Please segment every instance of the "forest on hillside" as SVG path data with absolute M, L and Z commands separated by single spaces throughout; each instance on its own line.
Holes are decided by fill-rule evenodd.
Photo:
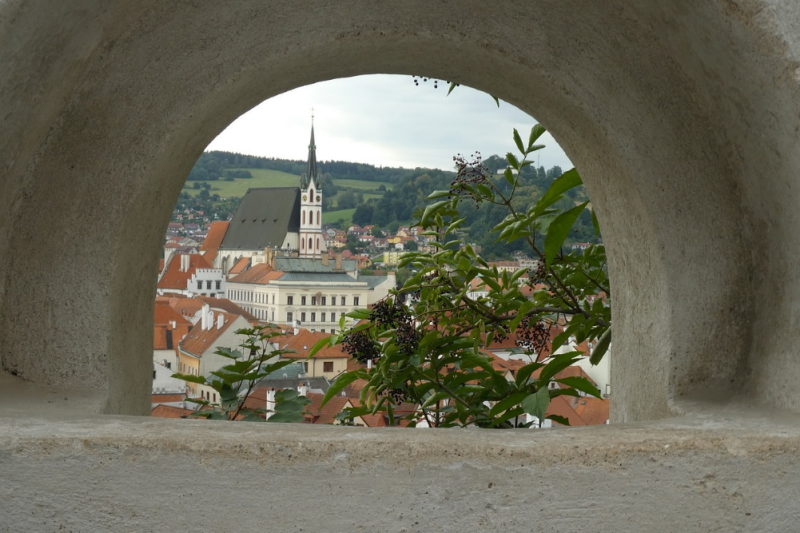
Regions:
M 436 190 L 448 190 L 456 172 L 433 169 L 409 169 L 381 167 L 366 164 L 333 161 L 319 163 L 325 210 L 356 208 L 352 215 L 352 222 L 362 226 L 371 224 L 392 232 L 398 227 L 412 222 L 430 202 L 425 198 Z M 202 154 L 189 177 L 189 181 L 210 181 L 249 177 L 248 169 L 271 169 L 298 175 L 305 171 L 305 162 L 252 156 L 216 151 Z M 504 207 L 489 204 L 477 205 L 463 202 L 459 210 L 466 219 L 464 231 L 460 237 L 467 242 L 481 246 L 483 256 L 490 260 L 510 257 L 513 252 L 525 246 L 522 240 L 509 244 L 495 242 L 496 234 L 491 231 L 508 213 Z M 522 170 L 512 204 L 519 209 L 527 208 L 563 173 L 559 166 L 549 168 L 528 166 Z M 388 190 L 383 186 L 375 190 L 383 193 L 380 198 L 368 197 L 358 191 L 336 186 L 335 179 L 343 179 L 393 183 L 393 188 Z M 584 211 L 566 242 L 593 242 L 597 240 L 589 211 Z M 501 175 L 507 164 L 506 158 L 494 155 L 482 161 L 483 167 L 494 174 L 493 181 L 504 193 L 510 192 L 510 186 Z M 561 210 L 567 210 L 588 199 L 585 190 L 582 186 L 570 191 L 555 207 Z M 350 220 L 343 220 L 332 225 L 347 226 Z

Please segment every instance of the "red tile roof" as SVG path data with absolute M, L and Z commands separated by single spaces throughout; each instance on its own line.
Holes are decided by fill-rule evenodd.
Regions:
M 241 316 L 255 325 L 258 323 L 258 318 L 252 314 L 228 299 L 220 298 L 206 297 L 200 296 L 198 299 L 204 303 L 208 304 L 210 308 L 222 310 L 232 314 Z
M 230 270 L 228 274 L 233 275 L 239 274 L 245 271 L 250 264 L 251 259 L 248 257 L 241 257 L 234 266 Z
M 201 251 L 217 250 L 221 244 L 229 226 L 229 221 L 216 221 L 211 224 L 205 239 L 201 247 Z
M 330 337 L 331 333 L 313 332 L 301 328 L 297 335 L 288 334 L 282 337 L 276 337 L 275 341 L 283 348 L 291 349 L 297 352 L 283 355 L 289 358 L 307 358 L 310 351 L 314 345 L 322 339 Z M 339 358 L 350 358 L 349 354 L 343 351 L 341 344 L 333 347 L 327 346 L 315 354 L 314 358 L 318 359 Z
M 181 349 L 197 356 L 202 356 L 208 349 L 214 349 L 216 340 L 229 328 L 239 316 L 222 311 L 214 311 L 213 324 L 211 328 L 206 330 L 202 330 L 202 320 L 198 321 L 185 338 L 180 344 Z M 224 322 L 221 328 L 217 328 L 217 319 L 221 314 L 224 318 Z
M 158 288 L 165 290 L 186 290 L 188 282 L 197 268 L 211 268 L 211 266 L 200 254 L 189 254 L 189 268 L 185 271 L 180 271 L 181 263 L 181 255 L 175 253 L 170 259 L 166 270 L 158 283 Z
M 155 417 L 170 418 L 188 418 L 190 414 L 194 412 L 193 410 L 164 405 L 159 405 L 151 410 L 151 416 Z
M 229 282 L 243 283 L 266 284 L 273 280 L 280 278 L 285 273 L 274 270 L 271 266 L 265 263 L 260 263 L 230 279 Z M 232 269 L 230 273 L 234 273 Z
M 186 396 L 185 394 L 152 394 L 151 397 L 151 403 L 159 404 L 162 403 L 168 403 L 181 402 L 185 400 Z

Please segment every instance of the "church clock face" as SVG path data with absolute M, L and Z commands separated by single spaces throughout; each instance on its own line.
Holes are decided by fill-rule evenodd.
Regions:
M 307 195 L 303 195 L 303 201 L 307 201 L 308 200 L 308 196 Z
M 321 198 L 318 194 L 316 197 L 316 201 L 319 202 L 321 201 Z

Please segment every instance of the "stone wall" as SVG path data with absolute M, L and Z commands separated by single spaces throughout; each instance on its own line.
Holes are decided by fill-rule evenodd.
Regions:
M 792 0 L 605 0 L 517 2 L 390 0 L 297 3 L 286 1 L 203 2 L 142 0 L 138 2 L 9 0 L 0 3 L 0 353 L 5 383 L 34 387 L 25 408 L 27 420 L 46 417 L 53 407 L 42 400 L 53 391 L 87 399 L 72 416 L 92 416 L 91 424 L 131 432 L 149 422 L 91 414 L 147 414 L 149 408 L 151 329 L 155 282 L 161 239 L 184 178 L 204 147 L 235 118 L 268 97 L 312 82 L 367 73 L 423 74 L 487 90 L 535 116 L 553 133 L 583 176 L 604 229 L 614 290 L 614 422 L 637 422 L 685 414 L 714 412 L 712 406 L 742 400 L 768 414 L 800 412 L 798 358 L 800 310 L 800 209 L 800 150 L 800 4 Z M 680 518 L 684 504 L 711 507 L 721 528 L 730 515 L 741 530 L 768 529 L 766 523 L 746 522 L 720 500 L 695 498 L 693 479 L 704 479 L 716 459 L 727 465 L 718 476 L 760 483 L 748 500 L 772 508 L 773 525 L 796 523 L 780 495 L 771 492 L 770 479 L 798 472 L 789 454 L 795 441 L 759 449 L 757 428 L 742 436 L 749 444 L 712 454 L 717 433 L 700 427 L 675 466 L 677 494 L 669 507 Z M 5 444 L 2 467 L 14 477 L 14 489 L 46 499 L 20 472 L 43 472 L 52 478 L 95 480 L 95 493 L 102 495 L 114 479 L 124 481 L 123 469 L 105 479 L 99 457 L 75 438 L 89 429 L 64 423 L 43 424 L 34 434 L 17 434 L 17 418 L 6 418 L 0 434 Z M 566 470 L 553 466 L 543 472 L 571 497 L 603 485 L 606 473 L 620 486 L 640 487 L 641 500 L 660 506 L 666 493 L 653 492 L 647 472 L 669 473 L 669 467 L 648 469 L 651 456 L 639 455 L 630 471 L 595 466 L 604 454 L 592 447 Z M 114 433 L 96 435 L 112 456 L 127 461 L 126 449 L 154 472 L 177 456 L 166 448 L 116 447 Z M 583 432 L 588 442 L 642 442 L 642 425 Z M 185 482 L 200 487 L 231 463 L 216 463 L 211 448 L 197 452 L 211 470 Z M 375 470 L 412 490 L 413 470 L 375 463 Z M 283 471 L 308 474 L 300 484 L 317 502 L 322 490 L 307 470 Z M 378 446 L 402 449 L 408 437 L 387 431 Z M 216 439 L 219 429 L 192 425 L 193 441 Z M 0 416 L 11 417 L 19 398 L 3 399 Z M 794 432 L 794 418 L 778 418 L 775 431 Z M 572 529 L 553 514 L 545 522 L 547 530 Z M 108 506 L 108 517 L 136 508 L 144 515 L 152 508 Z M 79 479 L 69 465 L 82 465 L 92 476 Z M 57 447 L 50 457 L 25 450 L 45 450 L 48 442 Z M 493 459 L 485 464 L 516 468 L 509 460 Z M 606 499 L 606 507 L 625 504 L 625 499 Z M 653 438 L 656 443 L 671 437 L 666 429 Z M 765 468 L 766 478 L 756 476 L 752 464 Z M 527 524 L 541 511 L 533 503 Z M 130 485 L 141 494 L 144 477 Z M 422 511 L 423 500 L 405 500 Z M 64 516 L 66 503 L 53 516 Z

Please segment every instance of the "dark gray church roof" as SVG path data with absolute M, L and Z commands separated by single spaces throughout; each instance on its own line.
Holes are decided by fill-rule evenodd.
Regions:
M 266 247 L 279 248 L 283 245 L 287 232 L 298 232 L 300 216 L 300 189 L 296 187 L 285 187 L 283 188 L 259 188 L 249 189 L 243 198 L 239 207 L 233 217 L 220 247 L 221 250 L 262 250 Z

